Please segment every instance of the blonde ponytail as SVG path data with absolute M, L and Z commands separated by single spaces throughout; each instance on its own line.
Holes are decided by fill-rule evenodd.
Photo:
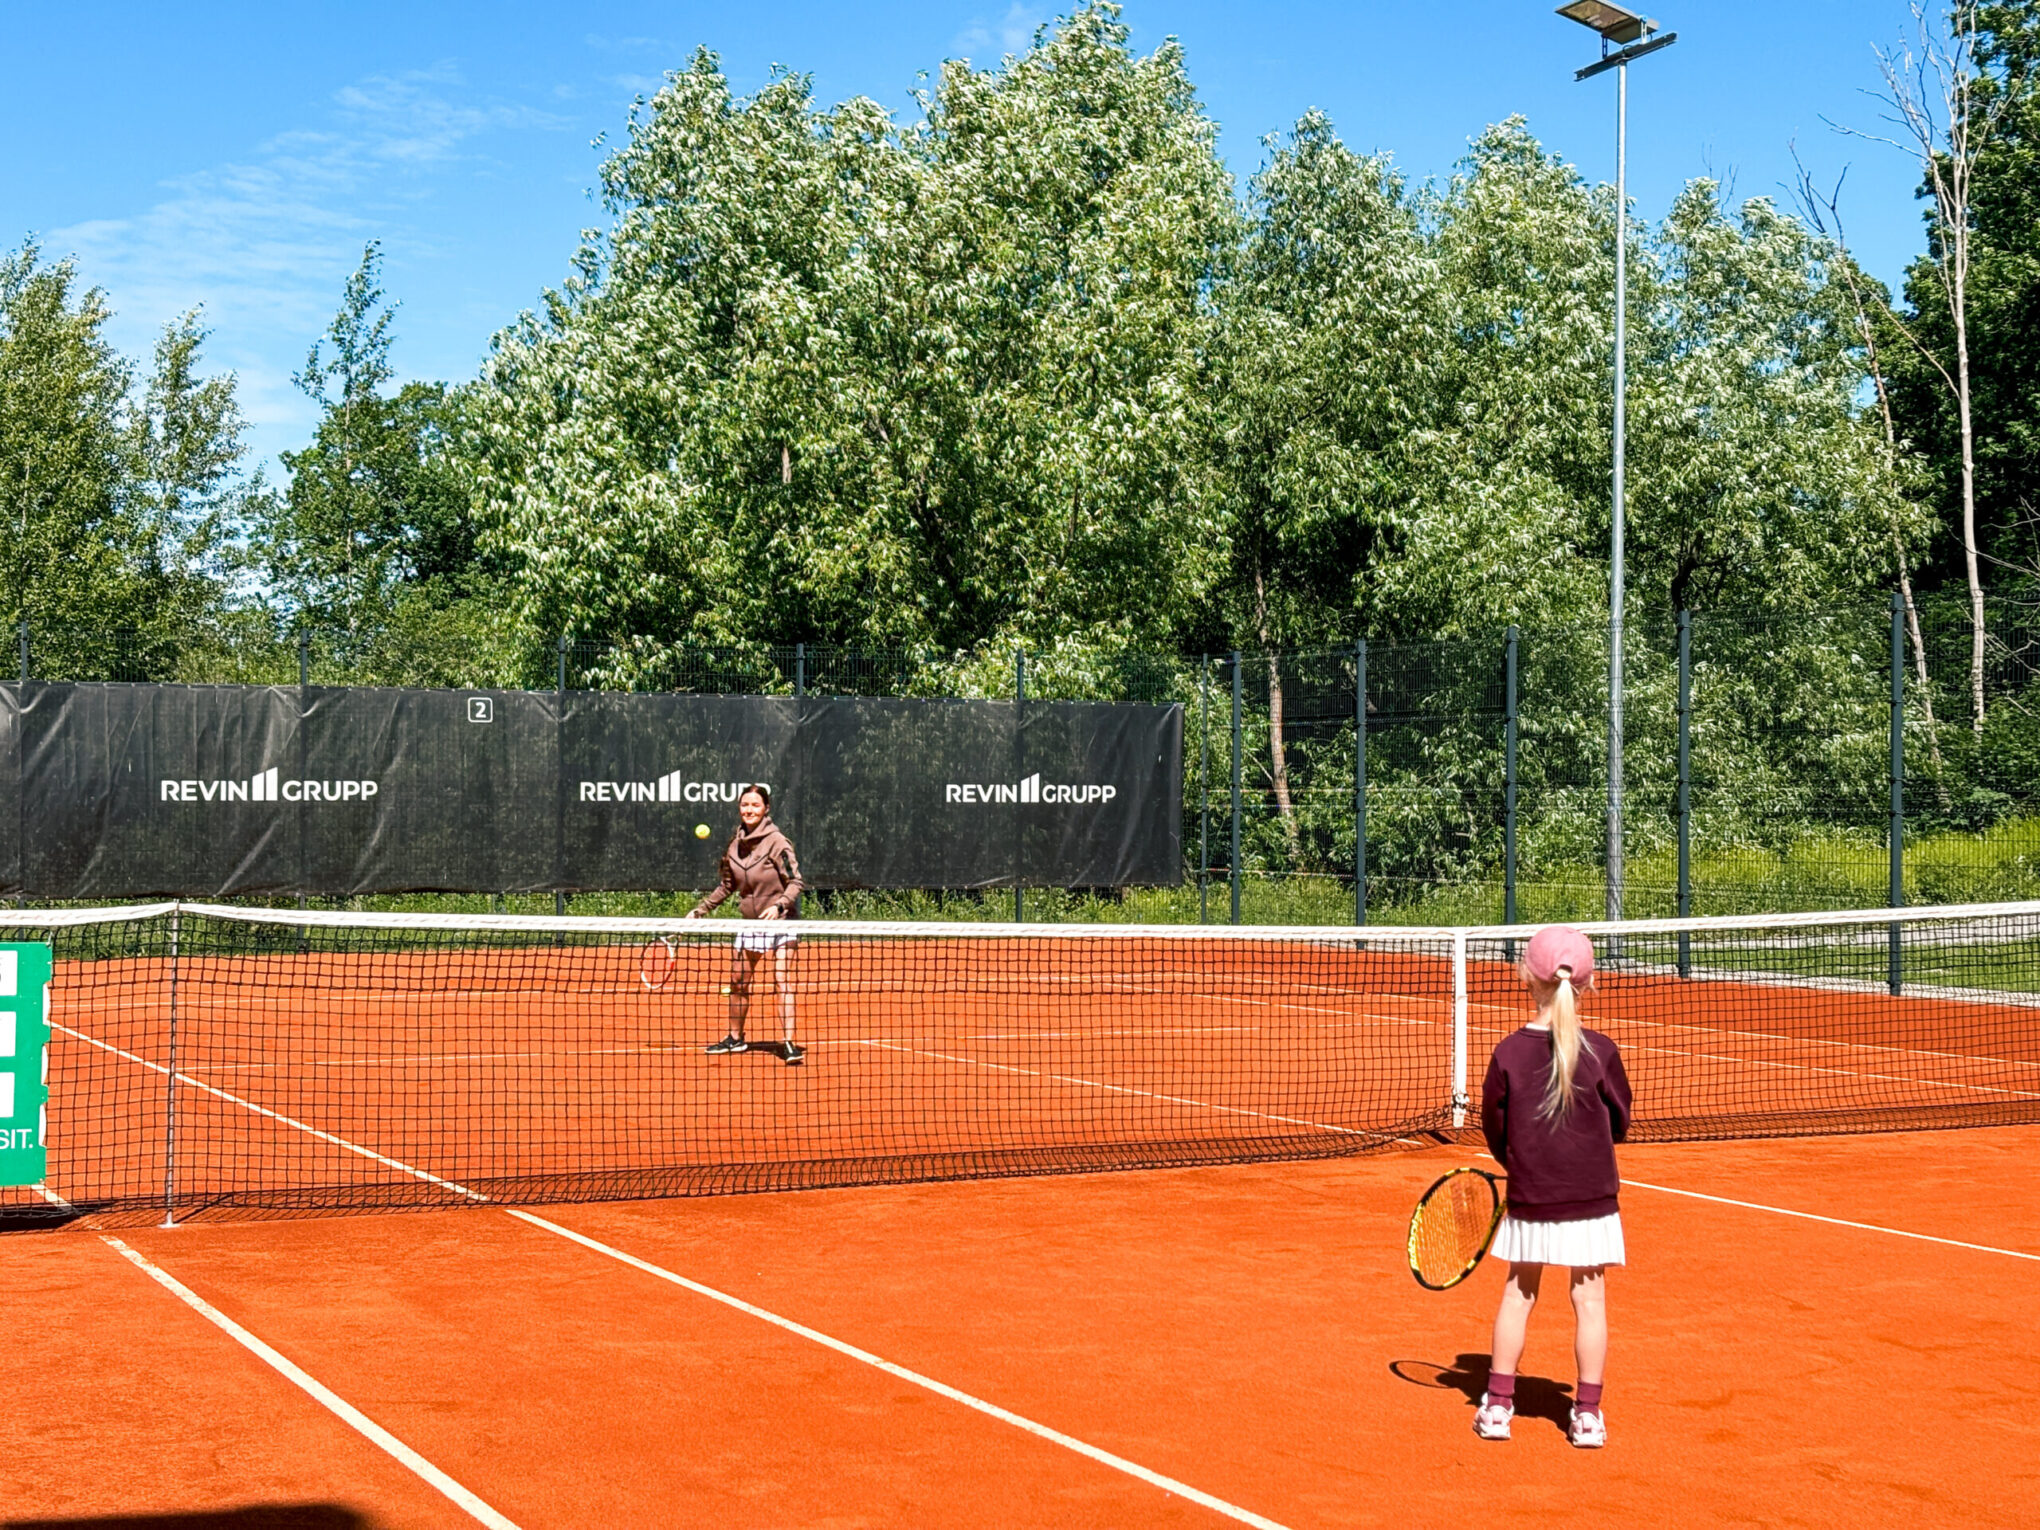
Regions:
M 1540 1112 L 1544 1117 L 1562 1120 L 1568 1115 L 1573 1103 L 1574 1082 L 1582 1040 L 1582 1028 L 1577 1011 L 1571 968 L 1562 965 L 1557 971 L 1557 984 L 1550 1008 L 1550 1026 L 1553 1043 L 1553 1062 L 1550 1082 Z

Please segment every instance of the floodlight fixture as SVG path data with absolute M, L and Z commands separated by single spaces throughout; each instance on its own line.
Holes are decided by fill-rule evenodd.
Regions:
M 1595 30 L 1605 41 L 1620 44 L 1632 43 L 1659 29 L 1656 22 L 1604 0 L 1571 0 L 1556 9 L 1558 14 Z

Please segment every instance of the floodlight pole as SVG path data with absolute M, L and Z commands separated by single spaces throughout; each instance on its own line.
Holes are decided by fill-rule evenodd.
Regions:
M 1606 832 L 1606 918 L 1616 920 L 1623 918 L 1625 885 L 1623 807 L 1625 552 L 1626 496 L 1626 250 L 1627 236 L 1626 161 L 1627 67 L 1632 60 L 1675 43 L 1678 34 L 1672 33 L 1632 44 L 1575 73 L 1580 82 L 1613 68 L 1617 77 L 1616 128 L 1616 221 L 1610 571 L 1609 690 Z
M 1606 918 L 1619 921 L 1624 915 L 1625 874 L 1623 821 L 1624 665 L 1626 474 L 1626 130 L 1627 63 L 1617 67 L 1616 251 L 1615 256 L 1610 632 L 1609 640 L 1610 692 L 1608 743 Z

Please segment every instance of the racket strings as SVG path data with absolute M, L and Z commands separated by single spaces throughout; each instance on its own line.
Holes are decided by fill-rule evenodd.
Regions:
M 1499 1201 L 1489 1179 L 1477 1173 L 1455 1173 L 1439 1183 L 1424 1199 L 1413 1218 L 1409 1249 L 1412 1272 L 1426 1285 L 1441 1287 L 1455 1283 L 1472 1268 L 1485 1248 L 1499 1213 Z

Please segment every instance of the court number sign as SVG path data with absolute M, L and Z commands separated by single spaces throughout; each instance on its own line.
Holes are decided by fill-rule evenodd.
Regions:
M 0 1186 L 25 1186 L 43 1183 L 46 1173 L 47 1025 L 45 999 L 52 972 L 52 947 L 39 943 L 0 944 Z

